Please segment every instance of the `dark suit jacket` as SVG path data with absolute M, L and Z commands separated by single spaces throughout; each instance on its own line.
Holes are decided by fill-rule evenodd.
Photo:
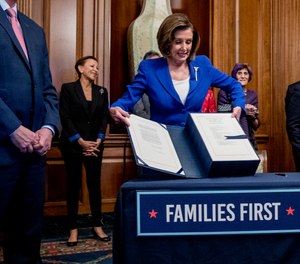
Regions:
M 22 156 L 19 150 L 14 146 L 10 140 L 9 135 L 18 128 L 21 124 L 33 131 L 40 129 L 44 125 L 52 125 L 58 132 L 59 125 L 58 102 L 56 90 L 52 84 L 51 75 L 48 62 L 48 53 L 46 45 L 45 35 L 43 29 L 22 13 L 18 11 L 18 18 L 22 28 L 30 61 L 28 62 L 22 49 L 15 35 L 5 12 L 0 8 L 0 105 L 0 165 L 8 165 L 18 161 Z
M 287 91 L 285 100 L 286 120 L 286 128 L 289 139 L 292 146 L 293 153 L 295 165 L 296 165 L 296 170 L 300 172 L 300 81 L 297 82 L 290 85 L 289 84 Z
M 82 153 L 82 149 L 76 140 L 80 137 L 86 140 L 94 141 L 98 138 L 104 138 L 107 126 L 108 108 L 108 94 L 106 88 L 93 84 L 92 87 L 92 102 L 90 111 L 79 80 L 75 81 L 77 82 L 67 83 L 62 85 L 60 97 L 60 112 L 62 128 L 61 139 L 61 146 L 63 151 Z

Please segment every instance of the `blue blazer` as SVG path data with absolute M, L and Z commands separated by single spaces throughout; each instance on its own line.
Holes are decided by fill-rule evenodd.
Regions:
M 127 86 L 127 90 L 122 97 L 112 104 L 113 107 L 118 106 L 129 112 L 133 112 L 134 104 L 141 98 L 144 93 L 148 94 L 150 103 L 151 120 L 170 125 L 177 125 L 184 126 L 189 112 L 201 112 L 203 102 L 208 90 L 211 86 L 220 88 L 231 94 L 234 107 L 237 106 L 244 108 L 245 104 L 245 97 L 240 83 L 224 73 L 213 67 L 209 59 L 205 56 L 196 56 L 194 60 L 189 61 L 190 79 L 190 87 L 185 104 L 183 105 L 173 85 L 166 58 L 161 58 L 149 60 L 144 60 L 140 63 L 137 75 L 132 83 Z
M 18 19 L 21 25 L 29 57 L 29 63 L 14 33 L 14 32 L 5 12 L 0 6 L 0 105 L 0 165 L 9 165 L 17 162 L 22 155 L 18 149 L 14 146 L 10 140 L 9 135 L 18 128 L 21 124 L 33 131 L 40 129 L 44 125 L 51 125 L 57 132 L 59 127 L 58 101 L 56 89 L 52 84 L 52 80 L 48 60 L 48 53 L 46 45 L 45 35 L 43 29 L 22 13 L 18 11 Z

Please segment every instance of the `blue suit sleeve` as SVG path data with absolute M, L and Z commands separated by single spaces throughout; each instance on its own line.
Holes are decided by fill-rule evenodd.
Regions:
M 135 77 L 132 83 L 128 85 L 126 90 L 122 97 L 120 98 L 111 105 L 112 107 L 116 107 L 117 106 L 128 112 L 132 112 L 134 111 L 134 107 L 135 105 L 142 96 L 144 94 L 147 81 L 146 71 L 145 61 L 142 61 L 139 66 L 137 75 Z
M 206 62 L 205 59 L 204 59 L 204 63 L 206 63 L 209 68 L 209 73 L 208 73 L 211 80 L 211 85 L 214 87 L 220 88 L 225 91 L 225 92 L 230 94 L 230 97 L 232 101 L 233 107 L 240 106 L 243 110 L 245 107 L 245 98 L 241 84 L 236 80 L 230 76 L 224 73 L 213 66 L 211 64 L 208 58 L 201 56 L 202 58 L 206 58 Z

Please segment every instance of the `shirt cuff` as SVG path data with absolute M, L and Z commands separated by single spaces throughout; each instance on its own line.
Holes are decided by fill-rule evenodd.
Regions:
M 55 131 L 53 126 L 49 125 L 45 125 L 41 127 L 49 129 L 52 133 L 53 137 L 55 135 Z
M 80 133 L 79 135 L 78 133 L 68 138 L 69 142 L 73 142 L 79 139 L 80 137 Z
M 97 138 L 99 138 L 103 140 L 105 139 L 105 134 L 101 133 L 100 132 L 97 136 Z

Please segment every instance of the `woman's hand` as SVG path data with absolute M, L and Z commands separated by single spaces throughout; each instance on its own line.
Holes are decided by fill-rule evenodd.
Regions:
M 86 156 L 93 156 L 97 157 L 98 156 L 97 154 L 99 151 L 98 147 L 101 142 L 101 140 L 99 144 L 98 141 L 90 141 L 84 140 L 81 138 L 77 140 L 79 141 L 78 142 L 83 149 L 83 155 Z
M 89 148 L 90 149 L 85 150 L 83 153 L 84 156 L 93 156 L 98 157 L 97 151 L 98 152 L 100 152 L 99 147 L 100 143 L 101 144 L 102 141 L 99 137 L 96 141 L 94 146 Z
M 124 123 L 128 126 L 130 126 L 130 123 L 128 119 L 130 115 L 125 111 L 119 107 L 111 107 L 110 110 L 110 114 L 113 119 L 116 123 L 120 123 L 120 122 Z
M 246 104 L 245 109 L 247 117 L 248 116 L 254 119 L 255 119 L 258 114 L 258 109 L 254 106 L 250 104 Z
M 232 115 L 230 115 L 238 120 L 240 119 L 241 111 L 241 107 L 237 106 L 238 107 L 234 107 L 233 110 Z

